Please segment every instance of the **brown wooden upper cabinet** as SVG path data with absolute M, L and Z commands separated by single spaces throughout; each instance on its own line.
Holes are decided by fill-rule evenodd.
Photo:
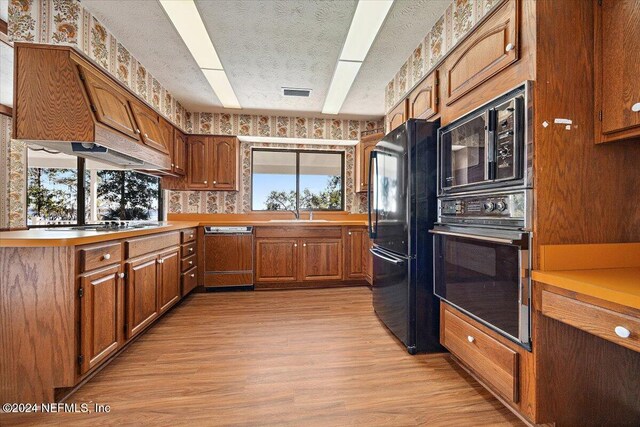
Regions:
M 490 16 L 457 47 L 444 62 L 440 76 L 444 84 L 443 97 L 444 105 L 450 105 L 475 88 L 500 72 L 518 59 L 518 0 L 508 0 L 491 12 Z
M 387 132 L 392 131 L 407 120 L 408 114 L 407 107 L 408 109 L 408 100 L 404 99 L 403 101 L 399 103 L 396 107 L 387 114 L 386 119 L 386 126 Z
M 187 155 L 188 159 L 187 178 L 187 185 L 189 189 L 202 190 L 238 191 L 238 176 L 239 143 L 236 137 L 230 136 L 204 136 L 198 135 L 187 137 Z
M 161 117 L 160 116 L 159 123 L 160 131 L 163 143 L 166 148 L 171 159 L 171 167 L 169 171 L 173 172 L 174 167 L 175 163 L 174 154 L 174 138 L 175 136 L 174 131 L 174 127 L 168 121 Z
M 165 143 L 160 126 L 160 116 L 149 108 L 135 101 L 130 102 L 130 103 L 144 144 L 161 152 L 167 154 L 170 152 L 168 147 Z
M 173 172 L 178 175 L 185 176 L 187 167 L 186 162 L 187 153 L 186 155 L 186 138 L 184 134 L 179 130 L 174 128 L 174 136 L 173 159 Z
M 95 115 L 97 121 L 138 141 L 140 133 L 126 94 L 115 85 L 105 78 L 87 68 L 79 66 L 80 77 L 83 81 L 91 104 L 91 108 Z
M 640 2 L 633 0 L 604 0 L 595 3 L 596 11 L 595 45 L 596 79 L 596 107 L 595 141 L 598 143 L 624 139 L 640 138 L 640 66 Z
M 438 86 L 439 82 L 438 77 L 438 71 L 435 70 L 427 76 L 411 93 L 408 100 L 408 118 L 423 119 L 429 119 L 438 113 L 438 106 L 439 102 L 438 93 Z
M 384 135 L 383 133 L 377 133 L 363 137 L 356 147 L 356 192 L 360 193 L 368 191 L 368 185 L 370 161 L 370 155 L 378 141 L 380 141 Z

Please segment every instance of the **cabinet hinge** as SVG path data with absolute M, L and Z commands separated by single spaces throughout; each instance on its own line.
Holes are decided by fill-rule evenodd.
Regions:
M 437 86 L 439 85 L 439 78 L 435 78 L 435 84 L 434 82 L 435 86 Z
M 600 110 L 598 116 L 599 121 L 602 121 L 603 119 L 603 114 L 602 110 Z
M 84 290 L 85 289 L 81 288 L 78 290 L 78 294 L 79 298 L 82 298 L 84 295 Z
M 81 71 L 79 72 L 79 76 L 81 80 L 81 81 L 85 81 L 85 77 L 83 72 Z
M 439 105 L 439 97 L 436 97 L 435 100 L 435 105 Z
M 91 111 L 95 113 L 97 112 L 97 110 L 95 106 L 94 105 L 90 105 Z
M 81 365 L 82 365 L 84 360 L 84 356 L 83 355 L 79 355 L 78 358 L 78 364 Z

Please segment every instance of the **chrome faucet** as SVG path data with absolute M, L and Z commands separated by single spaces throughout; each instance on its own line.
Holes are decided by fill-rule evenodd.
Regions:
M 314 210 L 310 209 L 309 214 L 309 220 L 312 221 L 313 221 L 313 211 Z

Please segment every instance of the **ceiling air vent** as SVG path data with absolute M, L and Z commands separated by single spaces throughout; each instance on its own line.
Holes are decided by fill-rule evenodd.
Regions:
M 284 87 L 282 88 L 284 97 L 285 96 L 302 97 L 309 97 L 310 95 L 311 89 L 297 88 L 287 88 Z

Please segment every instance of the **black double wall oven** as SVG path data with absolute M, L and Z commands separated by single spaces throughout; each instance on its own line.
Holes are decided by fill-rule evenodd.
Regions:
M 531 213 L 533 208 L 531 141 L 528 129 L 530 113 L 530 83 L 528 82 L 440 129 L 438 148 L 438 221 L 429 232 L 433 235 L 434 293 L 444 301 L 527 349 L 531 350 L 530 318 L 531 268 Z

